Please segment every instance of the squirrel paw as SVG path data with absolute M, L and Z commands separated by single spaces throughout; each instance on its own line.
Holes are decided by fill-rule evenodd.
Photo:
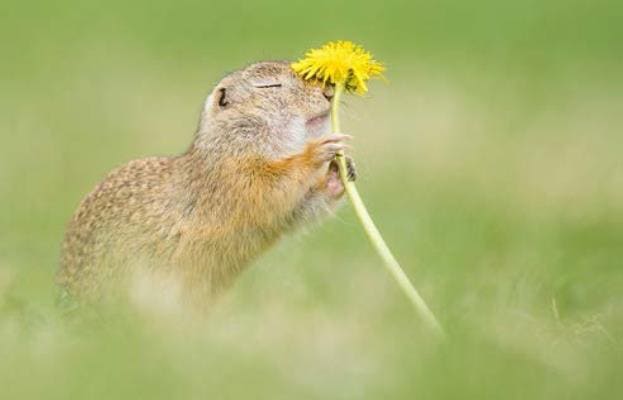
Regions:
M 339 161 L 334 159 L 330 162 L 328 171 L 326 179 L 326 186 L 327 192 L 331 197 L 336 199 L 342 196 L 344 192 L 344 186 L 340 177 L 339 169 L 338 165 Z M 351 182 L 355 180 L 357 175 L 354 164 L 353 160 L 349 156 L 345 156 L 346 163 L 347 167 L 347 180 Z
M 340 198 L 344 192 L 344 187 L 342 181 L 340 177 L 338 163 L 336 160 L 332 160 L 329 165 L 329 167 L 326 179 L 326 192 L 331 198 L 336 199 Z
M 358 175 L 356 170 L 354 160 L 349 156 L 345 157 L 346 161 L 347 173 L 347 177 L 348 181 L 353 182 L 356 180 Z
M 351 136 L 342 134 L 332 134 L 315 141 L 312 146 L 315 161 L 319 164 L 323 164 L 334 159 L 336 155 L 346 149 L 347 146 L 344 141 L 351 139 Z

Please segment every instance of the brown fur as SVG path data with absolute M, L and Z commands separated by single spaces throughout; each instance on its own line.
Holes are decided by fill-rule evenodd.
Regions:
M 69 224 L 62 247 L 61 264 L 57 277 L 58 283 L 74 296 L 85 299 L 98 299 L 132 277 L 150 275 L 165 276 L 179 282 L 184 301 L 207 305 L 215 292 L 227 287 L 245 266 L 292 228 L 322 215 L 334 207 L 343 191 L 334 169 L 326 167 L 342 146 L 343 135 L 321 136 L 326 129 L 326 117 L 330 104 L 327 93 L 317 85 L 305 83 L 293 74 L 287 62 L 262 62 L 233 73 L 223 79 L 207 99 L 193 143 L 186 152 L 178 156 L 134 160 L 113 171 L 82 201 Z M 322 114 L 320 128 L 309 120 Z M 282 87 L 261 88 L 277 84 Z

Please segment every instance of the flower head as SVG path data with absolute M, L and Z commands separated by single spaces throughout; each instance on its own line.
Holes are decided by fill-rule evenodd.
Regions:
M 381 63 L 373 59 L 371 54 L 358 45 L 348 41 L 328 42 L 320 49 L 313 49 L 307 52 L 304 58 L 291 65 L 294 71 L 306 80 L 318 80 L 325 84 L 342 85 L 348 90 L 361 95 L 367 92 L 366 81 L 375 76 L 380 76 L 385 69 Z

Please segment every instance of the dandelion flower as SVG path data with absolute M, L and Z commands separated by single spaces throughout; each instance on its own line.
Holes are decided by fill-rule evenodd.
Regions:
M 347 90 L 361 95 L 367 92 L 366 82 L 373 77 L 380 76 L 385 68 L 381 63 L 373 59 L 372 55 L 360 46 L 348 41 L 337 41 L 328 43 L 318 49 L 313 49 L 307 52 L 304 58 L 291 65 L 294 71 L 306 80 L 319 80 L 325 85 L 329 84 L 343 87 Z
M 292 69 L 303 79 L 321 82 L 323 86 L 330 85 L 336 86 L 331 102 L 331 120 L 332 130 L 335 134 L 340 132 L 339 113 L 340 96 L 345 91 L 353 92 L 363 96 L 367 91 L 366 82 L 371 78 L 380 76 L 385 68 L 381 63 L 373 59 L 372 55 L 361 47 L 349 41 L 328 42 L 322 48 L 309 50 L 303 59 L 291 64 Z M 394 257 L 368 212 L 362 199 L 358 192 L 354 182 L 348 178 L 346 158 L 342 150 L 335 155 L 340 175 L 346 192 L 362 225 L 372 244 L 383 261 L 384 265 L 397 282 L 399 286 L 421 316 L 435 332 L 443 336 L 443 331 L 436 318 L 417 291 Z

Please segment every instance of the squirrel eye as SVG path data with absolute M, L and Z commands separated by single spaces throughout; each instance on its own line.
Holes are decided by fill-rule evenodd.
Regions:
M 280 83 L 276 83 L 274 84 L 270 84 L 260 85 L 254 86 L 257 88 L 267 88 L 282 87 L 282 84 Z
M 219 106 L 224 107 L 226 107 L 229 103 L 226 99 L 226 89 L 224 88 L 220 88 L 219 90 L 220 94 L 218 102 Z

